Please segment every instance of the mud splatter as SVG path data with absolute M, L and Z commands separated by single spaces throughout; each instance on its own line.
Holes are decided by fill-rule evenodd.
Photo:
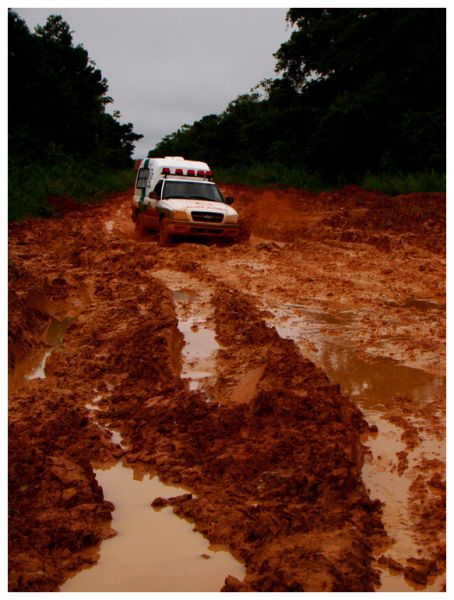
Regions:
M 136 472 L 157 474 L 162 481 L 190 489 L 171 507 L 214 544 L 221 544 L 246 566 L 243 580 L 226 572 L 224 591 L 370 591 L 380 588 L 380 577 L 392 572 L 420 589 L 443 585 L 445 492 L 444 459 L 429 454 L 431 440 L 444 445 L 444 395 L 434 395 L 432 402 L 420 402 L 400 389 L 399 398 L 377 403 L 393 402 L 395 409 L 387 422 L 399 434 L 401 446 L 393 460 L 396 477 L 409 477 L 408 503 L 418 555 L 392 556 L 382 550 L 394 535 L 391 521 L 384 527 L 382 497 L 371 496 L 363 480 L 363 463 L 369 461 L 368 438 L 381 435 L 382 421 L 358 407 L 356 395 L 347 393 L 317 365 L 318 346 L 308 327 L 297 340 L 282 338 L 270 323 L 271 309 L 290 305 L 301 319 L 319 314 L 319 333 L 339 340 L 345 335 L 351 352 L 365 363 L 385 357 L 404 367 L 444 376 L 445 290 L 445 235 L 444 194 L 425 194 L 390 198 L 351 187 L 320 195 L 224 186 L 253 229 L 250 242 L 222 248 L 188 243 L 161 249 L 153 239 L 134 242 L 128 195 L 116 195 L 102 205 L 76 209 L 66 202 L 61 219 L 29 221 L 9 227 L 9 374 L 34 354 L 50 350 L 46 332 L 53 320 L 75 319 L 45 361 L 45 378 L 10 387 L 10 548 L 10 591 L 55 591 L 69 575 L 96 562 L 101 541 L 112 536 L 111 517 L 113 507 L 95 479 L 94 469 L 121 461 Z M 179 327 L 180 310 L 203 292 L 210 329 L 216 333 L 215 375 L 191 387 L 182 375 L 184 336 Z M 175 284 L 157 277 L 163 270 L 174 273 Z M 112 430 L 121 435 L 122 448 L 112 436 Z M 190 329 L 205 326 L 192 320 Z M 94 397 L 98 410 L 92 419 Z

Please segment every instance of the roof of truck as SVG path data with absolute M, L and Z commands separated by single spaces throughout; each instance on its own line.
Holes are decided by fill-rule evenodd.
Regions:
M 153 158 L 143 159 L 140 164 L 140 168 L 144 168 L 145 163 L 148 159 L 148 166 L 151 166 L 153 164 L 158 167 L 183 168 L 190 169 L 194 169 L 209 170 L 208 164 L 204 162 L 191 160 L 187 160 L 182 157 L 176 156 L 168 156 L 160 158 Z

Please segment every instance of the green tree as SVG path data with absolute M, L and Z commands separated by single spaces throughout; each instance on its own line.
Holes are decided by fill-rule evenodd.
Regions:
M 306 157 L 310 166 L 317 166 L 330 175 L 343 174 L 349 176 L 371 169 L 445 169 L 445 146 L 446 17 L 444 9 L 336 9 L 291 9 L 286 18 L 297 28 L 276 53 L 277 69 L 301 95 L 302 103 L 314 108 L 316 114 Z
M 125 165 L 130 161 L 134 142 L 143 136 L 134 133 L 132 124 L 120 124 L 115 117 L 106 112 L 106 107 L 113 99 L 107 95 L 108 83 L 82 46 L 74 46 L 70 26 L 58 15 L 51 15 L 44 26 L 38 26 L 32 34 L 22 20 L 10 9 L 9 14 L 9 135 L 10 153 L 26 161 L 35 160 L 42 161 L 53 160 L 58 153 L 67 154 L 77 158 L 91 158 L 114 167 Z
M 287 20 L 296 27 L 289 39 L 276 52 L 278 78 L 263 82 L 248 94 L 243 94 L 229 104 L 223 113 L 205 117 L 164 138 L 152 153 L 180 154 L 208 160 L 216 166 L 276 162 L 321 174 L 327 181 L 356 180 L 369 171 L 445 171 L 445 104 L 446 86 L 445 9 L 326 8 L 298 9 L 288 11 Z

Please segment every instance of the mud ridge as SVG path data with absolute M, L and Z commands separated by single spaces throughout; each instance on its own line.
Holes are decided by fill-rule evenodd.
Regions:
M 287 190 L 255 190 L 233 185 L 228 191 L 252 228 L 252 241 L 225 248 L 190 243 L 161 249 L 152 238 L 135 242 L 129 215 L 130 193 L 76 212 L 67 201 L 59 219 L 29 221 L 9 227 L 9 267 L 9 587 L 10 591 L 57 591 L 66 577 L 97 562 L 101 541 L 113 535 L 111 515 L 114 509 L 95 479 L 94 470 L 122 461 L 139 477 L 144 473 L 157 474 L 163 482 L 187 488 L 187 493 L 170 500 L 150 498 L 150 506 L 169 505 L 214 544 L 220 544 L 245 565 L 246 575 L 242 582 L 227 574 L 223 591 L 372 591 L 380 587 L 380 569 L 386 568 L 422 589 L 444 573 L 445 468 L 442 453 L 433 454 L 428 439 L 444 447 L 444 398 L 437 394 L 428 402 L 401 395 L 383 404 L 384 417 L 401 435 L 401 449 L 390 468 L 409 480 L 408 511 L 419 553 L 400 558 L 389 553 L 374 561 L 395 533 L 382 527 L 382 503 L 389 499 L 371 497 L 361 477 L 365 457 L 380 466 L 380 456 L 369 458 L 364 442 L 381 432 L 367 423 L 362 411 L 316 364 L 317 352 L 308 330 L 295 343 L 267 325 L 272 307 L 303 306 L 336 319 L 338 313 L 355 315 L 346 343 L 357 356 L 372 357 L 385 352 L 396 361 L 444 375 L 444 197 L 432 194 L 390 198 L 353 187 L 319 195 Z M 182 375 L 183 335 L 179 329 L 173 290 L 158 277 L 162 269 L 186 275 L 212 299 L 209 317 L 220 345 L 208 389 L 191 390 Z M 22 366 L 48 351 L 44 379 L 26 380 Z M 70 323 L 62 339 L 51 345 L 47 332 L 54 321 Z M 328 321 L 321 334 L 337 336 L 349 321 L 340 319 L 335 332 Z

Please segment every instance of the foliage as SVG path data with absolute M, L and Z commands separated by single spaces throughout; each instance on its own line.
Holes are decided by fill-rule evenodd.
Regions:
M 306 172 L 302 169 L 289 167 L 282 163 L 274 162 L 272 163 L 260 163 L 224 168 L 217 168 L 215 174 L 217 181 L 227 184 L 241 184 L 253 187 L 268 187 L 273 186 L 286 189 L 290 188 L 310 190 L 315 192 L 323 190 L 327 187 L 318 175 Z
M 116 170 L 88 161 L 75 160 L 74 158 L 61 156 L 51 165 L 45 165 L 37 163 L 31 163 L 24 165 L 20 162 L 10 158 L 9 173 L 9 204 L 8 221 L 15 221 L 29 216 L 48 217 L 53 215 L 53 209 L 48 200 L 53 197 L 69 197 L 73 200 L 80 202 L 89 200 L 96 201 L 107 193 L 126 189 L 133 184 L 134 172 L 131 168 L 127 169 Z
M 410 9 L 357 8 L 353 9 L 290 9 L 287 19 L 298 28 L 276 54 L 278 61 L 277 66 L 288 80 L 308 98 L 315 93 L 318 99 L 318 125 L 315 130 L 317 141 L 315 154 L 310 159 L 317 164 L 323 162 L 328 173 L 340 170 L 349 176 L 372 169 L 387 170 L 444 170 L 445 139 L 446 50 L 445 45 L 446 15 L 443 9 Z
M 209 115 L 167 136 L 150 152 L 151 156 L 176 155 L 205 160 L 217 169 L 245 165 L 254 169 L 257 163 L 281 163 L 288 169 L 299 170 L 304 174 L 315 173 L 326 182 L 360 181 L 367 172 L 390 174 L 445 172 L 446 14 L 445 9 L 359 8 L 345 9 L 323 8 L 294 8 L 287 13 L 287 19 L 295 28 L 290 38 L 276 53 L 278 78 L 266 81 L 247 94 L 238 97 L 219 115 Z
M 364 189 L 372 191 L 379 191 L 391 195 L 405 194 L 412 192 L 446 192 L 446 179 L 445 174 L 432 172 L 418 173 L 383 173 L 379 175 L 373 174 L 366 174 L 362 180 L 361 185 Z
M 8 78 L 9 88 L 9 152 L 15 163 L 28 164 L 52 165 L 59 156 L 69 156 L 79 160 L 90 159 L 107 167 L 122 168 L 130 166 L 133 142 L 143 137 L 133 132 L 132 123 L 122 124 L 113 116 L 106 112 L 106 106 L 113 101 L 107 94 L 109 85 L 81 45 L 74 46 L 69 25 L 58 15 L 50 16 L 45 25 L 36 27 L 35 33 L 31 33 L 23 20 L 10 9 L 9 14 Z

